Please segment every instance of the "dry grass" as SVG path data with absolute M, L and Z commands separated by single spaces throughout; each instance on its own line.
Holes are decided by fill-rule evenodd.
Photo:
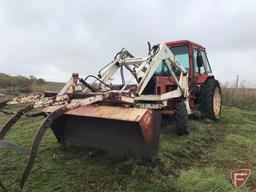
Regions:
M 224 105 L 233 106 L 246 109 L 256 109 L 256 89 L 254 88 L 232 88 L 225 86 L 222 87 L 222 91 L 223 103 Z

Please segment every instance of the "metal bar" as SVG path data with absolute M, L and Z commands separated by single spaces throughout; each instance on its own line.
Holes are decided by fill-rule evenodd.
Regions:
M 2 128 L 0 132 L 0 139 L 3 139 L 7 133 L 16 122 L 21 118 L 23 114 L 31 110 L 32 109 L 33 109 L 34 104 L 30 104 L 21 109 L 9 119 L 6 123 Z
M 15 113 L 16 112 L 11 112 L 5 111 L 0 109 L 0 113 L 1 112 L 7 115 L 14 115 Z
M 181 91 L 183 91 L 178 80 L 171 67 L 171 63 L 172 65 L 171 61 L 170 61 L 166 59 L 167 60 L 164 60 L 166 65 L 168 69 L 171 74 L 171 75 L 174 79 L 178 87 L 179 87 Z M 183 75 L 181 71 L 181 75 L 179 76 Z
M 130 71 L 130 72 L 134 77 L 137 82 L 138 83 L 139 83 L 139 79 L 137 75 L 136 76 L 135 68 L 136 70 L 135 66 L 133 69 L 132 67 L 128 65 L 124 65 L 125 68 L 129 71 Z
M 102 100 L 102 95 L 96 95 L 98 96 L 93 96 L 85 99 L 74 101 L 72 104 L 72 102 L 62 107 L 57 109 L 47 116 L 39 128 L 34 138 L 30 149 L 28 161 L 27 165 L 24 171 L 21 179 L 20 188 L 22 189 L 33 167 L 38 149 L 42 139 L 45 133 L 50 127 L 50 126 L 54 120 L 62 115 L 68 111 L 79 107 L 82 106 L 88 105 L 96 102 Z
M 149 62 L 145 61 L 141 63 L 139 67 L 135 68 L 135 73 L 137 77 L 141 71 L 145 69 L 148 69 L 144 66 Z
M 93 92 L 97 92 L 99 90 L 97 89 L 85 81 L 84 79 L 80 78 L 79 81 L 80 82 L 88 88 Z
M 134 98 L 135 101 L 165 101 L 171 98 L 177 98 L 183 95 L 182 94 L 182 93 L 178 88 L 175 90 L 164 93 L 160 95 L 141 95 L 137 97 Z
M 27 117 L 33 117 L 44 116 L 44 112 L 37 112 L 39 113 L 35 113 L 29 114 L 31 113 L 27 114 L 29 113 L 25 113 L 23 114 Z M 11 112 L 5 111 L 0 109 L 0 113 L 1 112 L 7 115 L 13 115 L 17 113 L 15 112 Z
M 8 142 L 10 141 L 0 139 L 0 148 L 1 148 L 11 149 L 17 152 L 23 153 L 27 155 L 29 154 L 29 149 L 25 147 L 15 144 Z
M 57 95 L 64 95 L 65 93 L 70 87 L 73 83 L 73 78 L 74 80 L 73 75 L 68 81 L 65 86 L 61 89 Z
M 67 111 L 69 110 L 66 106 L 61 108 L 60 108 L 55 111 L 48 116 L 43 122 L 39 128 L 34 138 L 32 145 L 30 149 L 28 162 L 26 167 L 24 171 L 21 179 L 20 188 L 22 189 L 33 167 L 38 149 L 42 139 L 45 133 L 50 127 L 51 124 L 54 120 L 55 119 L 62 115 Z
M 105 83 L 107 83 L 109 80 L 115 73 L 119 68 L 120 66 L 117 62 L 117 60 L 114 61 L 99 72 L 100 77 L 101 77 L 100 79 Z
M 27 114 L 29 113 L 25 113 L 23 114 L 27 117 L 32 117 L 45 116 L 45 112 L 40 112 L 36 113 L 31 113 Z
M 105 75 L 109 70 L 110 69 L 114 66 L 116 65 L 117 61 L 115 60 L 111 62 L 102 68 L 98 73 L 102 79 L 103 75 L 104 77 Z
M 145 72 L 144 75 L 141 80 L 138 86 L 137 94 L 140 95 L 141 95 L 143 91 L 148 84 L 148 83 L 154 74 L 157 68 L 162 61 L 164 59 L 165 59 L 171 55 L 169 55 L 167 54 L 169 49 L 165 44 L 160 44 L 159 46 L 159 50 L 156 54 L 152 55 L 149 64 L 149 66 Z
M 123 59 L 123 60 L 122 64 L 127 65 L 140 65 L 140 63 L 142 63 L 146 61 L 147 61 L 147 59 L 151 56 L 145 56 L 147 57 L 143 57 L 131 58 L 127 58 Z
M 172 64 L 176 66 L 178 68 L 179 68 L 180 71 L 185 74 L 187 73 L 187 71 L 182 64 L 179 63 L 175 58 L 176 57 L 172 58 L 169 58 L 170 62 L 172 62 Z
M 119 93 L 123 92 L 128 85 L 131 84 L 131 83 L 134 78 L 134 76 L 131 76 L 129 80 L 127 82 L 122 88 L 119 92 Z
M 44 93 L 37 93 L 39 94 L 34 94 L 23 96 L 19 96 L 15 98 L 14 98 L 8 102 L 7 101 L 7 105 L 25 104 L 32 103 L 33 103 L 44 98 L 45 98 L 44 95 Z

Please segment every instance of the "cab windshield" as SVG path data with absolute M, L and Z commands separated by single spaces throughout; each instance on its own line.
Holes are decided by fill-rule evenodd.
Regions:
M 188 46 L 186 45 L 182 45 L 184 46 L 180 46 L 170 47 L 170 49 L 175 56 L 177 61 L 181 64 L 182 64 L 185 69 L 189 72 L 189 55 Z M 155 72 L 155 75 L 164 76 L 169 76 L 170 74 L 167 68 L 164 63 L 165 62 L 161 62 L 161 63 L 157 68 Z M 175 72 L 178 72 L 174 69 L 173 69 L 176 75 L 179 75 Z

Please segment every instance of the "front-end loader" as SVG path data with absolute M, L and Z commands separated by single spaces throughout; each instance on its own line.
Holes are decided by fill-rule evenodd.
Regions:
M 90 75 L 83 79 L 75 72 L 68 82 L 58 93 L 48 92 L 26 96 L 21 96 L 0 104 L 11 105 L 28 104 L 13 114 L 2 109 L 0 111 L 13 116 L 3 126 L 0 132 L 0 147 L 9 148 L 28 155 L 28 162 L 21 179 L 21 188 L 23 187 L 33 166 L 40 143 L 46 131 L 50 128 L 59 142 L 65 145 L 94 147 L 106 150 L 112 153 L 133 154 L 140 157 L 144 157 L 154 161 L 157 155 L 162 115 L 174 117 L 176 124 L 176 131 L 178 135 L 189 134 L 188 115 L 199 114 L 213 120 L 219 120 L 221 113 L 221 89 L 219 83 L 213 76 L 204 47 L 198 44 L 185 40 L 163 43 L 150 47 L 148 55 L 141 57 L 135 57 L 125 49 L 117 53 L 114 60 L 100 70 L 97 76 Z M 35 117 L 42 114 L 45 118 L 38 130 L 29 149 L 9 142 L 4 138 L 15 123 L 23 116 Z M 119 72 L 121 83 L 117 84 L 113 79 Z M 42 108 L 42 112 L 36 113 L 29 112 L 37 108 Z M 124 77 L 130 75 L 128 79 Z

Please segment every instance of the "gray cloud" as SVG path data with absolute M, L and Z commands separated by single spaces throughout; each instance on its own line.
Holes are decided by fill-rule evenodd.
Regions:
M 14 1 L 2 0 L 0 4 L 0 64 L 1 72 L 26 75 L 32 74 L 49 80 L 60 81 L 66 81 L 71 73 L 76 71 L 83 75 L 95 73 L 103 66 L 110 61 L 118 50 L 123 47 L 138 55 L 147 54 L 146 41 L 157 43 L 170 40 L 181 39 L 188 39 L 203 44 L 208 50 L 208 55 L 215 74 L 222 81 L 233 81 L 238 74 L 253 85 L 256 81 L 255 73 L 256 67 L 254 60 L 256 53 L 256 28 L 255 24 L 256 6 L 256 1 L 231 0 L 223 1 L 219 0 L 193 1 L 156 1 L 150 0 L 146 1 L 120 1 L 116 0 L 108 1 L 84 1 L 80 0 L 74 1 L 63 0 L 55 1 L 48 0 L 40 1 L 34 0 Z

